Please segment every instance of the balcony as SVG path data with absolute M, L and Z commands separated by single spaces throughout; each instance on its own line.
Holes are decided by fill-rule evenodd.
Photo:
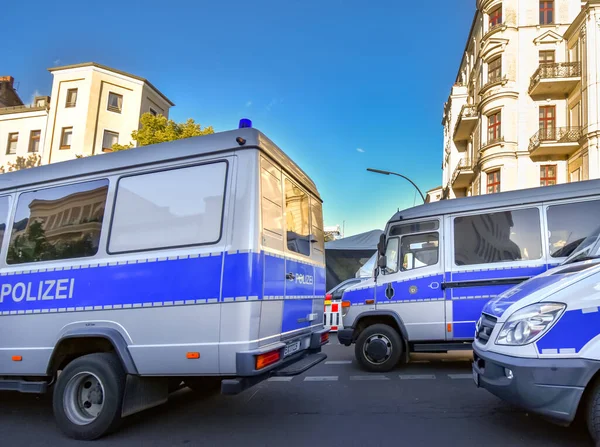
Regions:
M 529 89 L 530 96 L 537 96 L 549 98 L 562 97 L 571 93 L 581 78 L 581 62 L 569 62 L 567 63 L 550 63 L 540 65 L 531 78 Z
M 455 126 L 453 138 L 455 142 L 468 140 L 478 121 L 478 114 L 476 105 L 471 105 L 465 104 L 462 108 Z
M 467 188 L 471 182 L 474 176 L 474 170 L 472 162 L 468 158 L 464 158 L 460 160 L 453 173 L 451 184 L 453 189 L 460 189 Z
M 582 136 L 581 127 L 554 127 L 556 128 L 541 129 L 530 139 L 529 150 L 531 157 L 563 156 L 571 156 L 579 147 L 579 141 Z

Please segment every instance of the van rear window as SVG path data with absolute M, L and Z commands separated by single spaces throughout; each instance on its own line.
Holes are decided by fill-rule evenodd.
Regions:
M 454 239 L 455 261 L 456 265 L 470 265 L 517 261 L 536 260 L 542 257 L 541 231 L 539 210 L 535 208 L 458 217 L 454 221 Z
M 109 243 L 109 252 L 116 253 L 217 243 L 221 237 L 227 167 L 226 161 L 208 164 L 124 177 L 119 180 Z

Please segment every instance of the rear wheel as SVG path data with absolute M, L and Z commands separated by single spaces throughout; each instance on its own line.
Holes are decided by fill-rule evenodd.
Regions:
M 592 388 L 590 392 L 587 410 L 587 423 L 588 429 L 591 435 L 595 442 L 600 442 L 600 378 L 592 384 Z
M 377 324 L 369 326 L 360 333 L 355 345 L 355 355 L 361 367 L 370 372 L 386 372 L 392 370 L 400 361 L 404 348 L 400 334 L 393 328 L 385 324 Z
M 121 411 L 125 386 L 126 374 L 117 356 L 111 353 L 96 353 L 79 357 L 67 365 L 58 377 L 53 396 L 53 408 L 56 421 L 60 429 L 69 437 L 80 440 L 91 440 L 96 439 L 116 429 L 121 421 Z

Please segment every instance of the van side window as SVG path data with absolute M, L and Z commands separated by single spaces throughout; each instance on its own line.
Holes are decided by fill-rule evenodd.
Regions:
M 439 236 L 437 232 L 429 233 L 405 236 L 401 240 L 401 249 L 402 271 L 410 270 L 438 264 L 439 255 Z
M 311 221 L 312 229 L 311 233 L 314 238 L 315 242 L 313 244 L 314 248 L 324 254 L 324 230 L 323 225 L 322 206 L 320 202 L 316 199 L 311 199 Z
M 119 180 L 109 242 L 109 252 L 115 253 L 217 243 L 221 237 L 227 168 L 227 162 L 216 162 L 202 165 L 180 168 L 125 177 Z
M 109 180 L 94 181 L 27 192 L 19 195 L 7 256 L 7 263 L 12 264 L 67 259 L 93 256 L 97 253 L 104 214 Z M 89 212 L 82 212 L 83 208 Z
M 287 244 L 288 250 L 310 257 L 309 224 L 309 200 L 308 195 L 286 178 L 285 183 L 286 214 Z
M 386 247 L 386 265 L 385 274 L 389 274 L 394 273 L 398 271 L 398 266 L 399 244 L 399 238 L 396 237 L 388 239 Z
M 576 203 L 549 206 L 547 210 L 547 216 L 549 236 L 549 250 L 551 257 L 557 258 L 569 256 L 585 238 L 591 234 L 598 226 L 600 221 L 600 200 L 595 200 Z
M 2 243 L 6 229 L 9 209 L 10 205 L 10 197 L 4 196 L 6 197 L 0 197 L 0 245 Z
M 263 245 L 283 251 L 283 197 L 281 178 L 281 171 L 265 159 L 261 159 L 261 209 L 263 236 Z
M 390 236 L 398 236 L 406 234 L 428 232 L 435 231 L 439 229 L 439 220 L 434 220 L 432 221 L 421 222 L 406 224 L 396 225 L 391 228 L 390 232 Z
M 535 208 L 458 217 L 454 221 L 454 239 L 455 261 L 457 266 L 528 260 L 536 260 L 542 258 L 541 232 L 539 210 Z

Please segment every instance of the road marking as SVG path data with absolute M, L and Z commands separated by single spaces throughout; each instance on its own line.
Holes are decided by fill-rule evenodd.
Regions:
M 273 382 L 289 382 L 295 377 L 291 376 L 276 376 L 268 378 L 268 381 Z
M 381 375 L 367 375 L 365 376 L 351 376 L 350 379 L 352 381 L 382 381 L 389 380 L 389 378 L 385 376 Z
M 470 374 L 448 374 L 449 378 L 452 379 L 472 379 L 474 375 Z
M 325 364 L 334 365 L 350 364 L 353 362 L 350 360 L 343 360 L 341 361 L 326 361 Z
M 405 380 L 410 380 L 429 379 L 436 379 L 436 375 L 423 374 L 421 375 L 399 375 L 400 379 Z
M 308 376 L 304 378 L 305 383 L 307 381 L 336 381 L 338 380 L 338 376 Z

